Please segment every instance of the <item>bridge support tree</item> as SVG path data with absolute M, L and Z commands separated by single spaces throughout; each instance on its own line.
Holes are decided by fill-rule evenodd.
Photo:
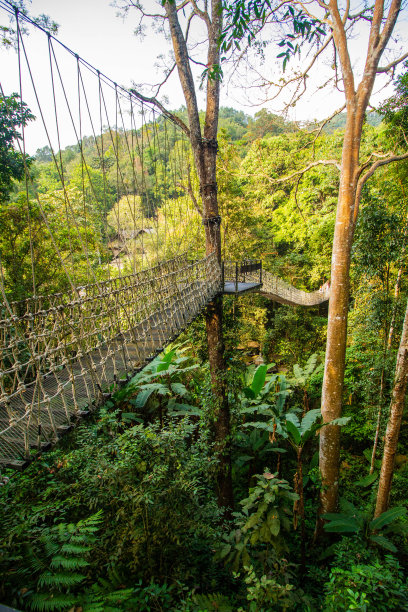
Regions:
M 220 53 L 219 42 L 222 31 L 222 0 L 213 0 L 203 5 L 203 9 L 199 8 L 199 2 L 191 0 L 178 3 L 173 0 L 167 0 L 163 3 L 163 13 L 154 17 L 167 23 L 170 33 L 175 63 L 186 104 L 188 119 L 188 126 L 178 117 L 166 110 L 156 97 L 146 97 L 135 91 L 133 93 L 141 99 L 155 105 L 184 131 L 191 143 L 195 166 L 199 182 L 202 206 L 197 202 L 190 184 L 189 191 L 196 208 L 202 217 L 205 230 L 207 255 L 215 252 L 221 265 L 221 235 L 217 193 L 216 170 L 220 85 Z M 209 306 L 206 316 L 206 323 L 209 358 L 214 399 L 214 436 L 220 462 L 217 479 L 218 502 L 221 507 L 232 508 L 233 503 L 229 441 L 230 427 L 230 416 L 225 386 L 225 369 L 222 323 L 222 300 L 220 296 Z M 203 129 L 201 128 L 196 89 L 188 43 L 188 33 L 193 19 L 202 20 L 206 30 L 206 54 L 202 78 L 206 81 L 206 109 Z M 126 0 L 118 0 L 117 5 L 126 11 L 130 7 L 138 9 L 142 17 L 150 16 L 141 3 L 130 3 Z M 180 16 L 189 11 L 188 17 L 183 17 L 187 29 L 183 32 Z

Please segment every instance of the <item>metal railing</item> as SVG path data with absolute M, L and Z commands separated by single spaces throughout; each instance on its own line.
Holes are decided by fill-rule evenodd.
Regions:
M 226 283 L 233 283 L 235 288 L 235 292 L 239 292 L 239 284 L 245 284 L 262 285 L 262 262 L 258 260 L 248 260 L 250 259 L 239 262 L 225 261 L 222 262 L 222 283 L 224 287 Z

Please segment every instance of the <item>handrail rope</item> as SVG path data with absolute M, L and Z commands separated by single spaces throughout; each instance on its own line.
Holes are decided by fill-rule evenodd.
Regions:
M 61 181 L 61 174 L 52 146 L 48 128 L 47 128 L 35 85 L 30 65 L 23 40 L 20 35 L 21 44 L 24 52 L 27 67 L 29 72 L 32 85 L 45 132 L 47 137 L 57 171 Z M 79 239 L 83 249 L 83 242 L 79 231 L 74 212 L 73 210 L 64 184 L 63 185 L 64 196 L 66 197 L 66 201 L 70 209 L 78 234 Z M 61 261 L 68 278 L 73 285 L 72 280 L 66 269 L 66 267 L 61 256 Z M 84 254 L 88 264 L 90 267 L 88 255 L 84 248 Z M 45 220 L 45 216 L 43 215 L 47 226 L 49 228 L 49 223 Z M 53 242 L 56 248 L 56 244 L 52 235 Z M 26 171 L 29 171 L 25 163 Z M 37 194 L 38 203 L 40 199 Z M 51 230 L 49 229 L 50 235 L 52 234 Z M 96 279 L 95 273 L 94 275 Z
M 52 85 L 52 89 L 54 108 L 54 113 L 56 126 L 58 146 L 58 152 L 60 163 L 60 173 L 61 183 L 63 186 L 63 190 L 65 187 L 65 180 L 63 163 L 62 158 L 62 154 L 60 140 L 60 134 L 58 117 L 55 91 L 54 76 L 52 63 L 51 48 L 52 50 L 51 41 L 49 37 L 48 42 L 48 46 L 50 69 L 51 79 Z M 74 261 L 72 245 L 71 233 L 70 229 L 71 225 L 69 217 L 66 199 L 64 197 L 64 206 L 67 224 L 69 228 L 68 234 L 68 238 L 70 250 L 71 264 L 73 270 L 74 268 Z
M 162 267 L 173 262 L 187 262 L 187 263 L 181 267 L 186 269 L 192 266 L 194 264 L 188 263 L 187 251 L 170 259 L 159 262 L 154 266 L 138 272 L 122 276 L 121 281 L 125 283 L 141 274 L 146 273 L 146 274 L 159 272 Z M 26 304 L 40 302 L 40 300 L 47 299 L 68 297 L 66 293 L 62 292 L 56 292 L 49 294 L 26 298 L 22 300 L 8 301 L 9 304 L 16 307 L 21 304 Z M 102 294 L 107 293 L 108 289 L 103 289 L 108 285 L 113 286 L 118 279 L 117 278 L 113 278 L 83 286 L 82 289 L 87 293 L 89 293 L 91 289 L 96 287 L 101 290 Z M 75 299 L 61 302 L 64 306 L 69 306 L 78 302 L 78 298 Z M 52 307 L 40 311 L 44 313 L 52 310 L 56 307 L 52 306 Z M 72 292 L 76 294 L 76 290 Z M 204 261 L 206 257 L 201 260 Z
M 24 179 L 27 204 L 27 212 L 29 231 L 30 252 L 32 276 L 33 288 L 33 294 L 36 295 L 36 280 L 34 259 L 32 234 L 31 215 L 30 204 L 28 192 L 28 181 L 26 173 L 25 174 Z M 23 105 L 22 84 L 21 61 L 21 55 L 19 31 L 19 25 L 16 13 L 17 31 L 17 45 L 18 59 L 19 81 L 19 89 L 21 108 L 21 124 L 23 148 L 23 153 L 24 159 L 26 158 L 25 141 L 25 127 L 23 117 Z M 2 94 L 3 96 L 3 91 L 1 87 Z
M 133 218 L 134 230 L 136 229 L 136 193 L 135 195 L 136 186 L 138 183 L 134 166 L 135 162 L 134 150 L 129 146 L 128 135 L 129 130 L 126 130 L 124 120 L 122 108 L 120 101 L 118 98 L 118 106 L 122 124 L 123 132 L 129 157 L 131 162 L 132 173 L 133 183 L 133 211 L 130 203 L 128 203 L 132 218 Z M 134 248 L 133 250 L 133 268 L 136 272 L 136 253 Z M 133 134 L 132 119 L 131 121 L 130 129 L 132 140 L 133 138 Z M 130 98 L 131 106 L 131 114 L 132 112 L 132 103 Z
M 107 86 L 114 90 L 115 88 L 115 81 L 99 70 L 90 63 L 84 59 L 57 38 L 51 34 L 43 27 L 34 21 L 20 9 L 7 0 L 0 0 L 0 8 L 1 8 L 11 15 L 15 15 L 16 9 L 21 20 L 31 25 L 36 29 L 41 31 L 55 42 L 83 65 L 87 70 L 96 76 L 100 76 L 104 81 Z M 142 102 L 132 91 L 121 85 L 117 84 L 117 88 L 124 97 L 129 97 L 131 94 L 133 100 L 141 107 L 146 104 L 153 109 L 154 105 L 144 101 Z M 179 125 L 172 121 L 177 128 L 182 131 Z M 172 120 L 169 116 L 168 119 Z

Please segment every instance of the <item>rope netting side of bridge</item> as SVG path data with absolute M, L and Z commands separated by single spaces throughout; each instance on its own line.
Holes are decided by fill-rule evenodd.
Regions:
M 17 170 L 0 185 L 0 464 L 15 465 L 59 438 L 84 411 L 92 409 L 117 384 L 163 349 L 222 289 L 220 268 L 214 256 L 205 257 L 204 227 L 195 203 L 200 195 L 189 140 L 180 127 L 139 98 L 136 92 L 122 87 L 73 52 L 5 0 L 0 0 L 0 26 L 10 26 L 15 33 L 10 50 L 0 46 L 0 62 L 3 68 L 0 84 L 0 110 L 8 128 L 8 147 L 6 151 Z
M 304 306 L 314 306 L 326 302 L 330 296 L 330 289 L 328 286 L 324 289 L 312 292 L 307 292 L 296 288 L 268 271 L 262 270 L 262 288 L 260 289 L 261 293 L 272 299 L 285 303 Z
M 106 281 L 98 285 L 90 285 L 83 289 L 80 298 L 73 292 L 11 303 L 9 312 L 2 311 L 4 317 L 0 322 L 0 340 L 2 348 L 0 359 L 0 464 L 17 465 L 16 458 L 30 458 L 34 449 L 40 450 L 56 440 L 77 419 L 99 402 L 118 384 L 153 357 L 188 325 L 221 290 L 219 265 L 214 254 L 202 260 L 190 262 L 181 256 L 139 273 Z

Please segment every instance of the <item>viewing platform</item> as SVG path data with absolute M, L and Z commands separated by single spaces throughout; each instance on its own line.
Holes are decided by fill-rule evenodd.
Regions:
M 258 291 L 262 286 L 262 261 L 247 260 L 240 262 L 229 262 L 227 261 L 222 263 L 222 276 L 223 294 L 232 294 L 234 295 L 251 291 Z

